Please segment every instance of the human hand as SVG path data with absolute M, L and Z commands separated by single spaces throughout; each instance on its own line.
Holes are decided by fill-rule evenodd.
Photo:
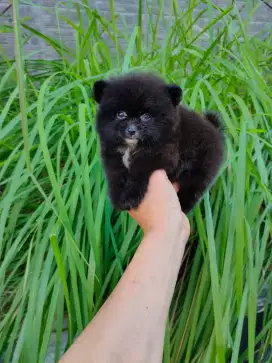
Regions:
M 148 190 L 143 201 L 141 203 L 137 209 L 130 210 L 129 213 L 142 228 L 145 234 L 151 231 L 155 231 L 159 233 L 162 233 L 171 229 L 182 229 L 189 237 L 190 227 L 188 219 L 181 209 L 179 201 L 176 192 L 178 191 L 178 187 L 176 184 L 172 185 L 164 170 L 156 170 L 151 176 L 149 181 Z

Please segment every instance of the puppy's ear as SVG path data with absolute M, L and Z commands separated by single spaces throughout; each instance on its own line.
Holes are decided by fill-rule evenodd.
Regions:
M 95 82 L 93 86 L 93 90 L 92 93 L 93 97 L 97 103 L 100 103 L 102 99 L 105 89 L 108 85 L 108 82 L 107 82 L 103 80 L 99 80 Z
M 182 96 L 182 89 L 178 86 L 174 84 L 171 84 L 166 86 L 168 94 L 169 95 L 172 102 L 174 106 L 176 106 L 180 103 Z

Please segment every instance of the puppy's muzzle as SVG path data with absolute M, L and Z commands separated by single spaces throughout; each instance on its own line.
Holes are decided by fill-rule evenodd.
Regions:
M 125 138 L 128 139 L 138 139 L 139 135 L 139 132 L 137 126 L 134 124 L 129 124 L 126 129 L 125 132 Z

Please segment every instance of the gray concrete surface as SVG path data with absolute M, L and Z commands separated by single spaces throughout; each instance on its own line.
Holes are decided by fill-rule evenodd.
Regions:
M 28 24 L 42 33 L 57 39 L 62 39 L 67 45 L 73 49 L 75 45 L 75 33 L 72 27 L 68 26 L 64 21 L 60 20 L 59 29 L 55 12 L 56 8 L 60 14 L 75 22 L 77 21 L 77 14 L 74 6 L 75 0 L 58 1 L 54 0 L 21 0 L 20 11 L 21 17 L 27 19 Z M 272 10 L 262 2 L 257 0 L 236 0 L 235 5 L 241 12 L 242 17 L 246 16 L 252 7 L 252 3 L 256 3 L 260 2 L 260 6 L 252 18 L 248 30 L 251 34 L 255 34 L 265 29 L 271 32 L 272 26 Z M 137 22 L 138 0 L 115 0 L 115 9 L 119 16 L 117 22 L 122 28 L 122 17 L 126 21 L 129 28 L 132 29 Z M 33 58 L 44 59 L 55 59 L 59 57 L 54 50 L 42 40 L 36 37 L 32 37 L 24 46 L 24 54 Z M 9 58 L 14 57 L 14 41 L 12 33 L 0 33 L 0 42 Z M 110 19 L 109 0 L 89 0 L 90 9 L 98 9 L 101 14 Z M 10 8 L 5 14 L 5 16 L 0 18 L 2 24 L 12 25 L 12 13 Z M 231 0 L 214 0 L 213 3 L 223 7 L 225 7 L 230 4 Z M 198 20 L 197 26 L 201 28 L 209 22 L 208 15 Z M 9 4 L 9 0 L 0 0 L 0 12 L 7 8 Z M 165 0 L 164 14 L 169 16 L 170 8 L 169 4 L 171 0 Z M 143 1 L 144 5 L 144 19 L 147 19 L 146 1 Z M 163 38 L 165 30 L 161 24 L 160 31 L 160 36 Z M 200 11 L 206 6 L 204 3 L 199 5 L 196 13 Z M 187 0 L 180 0 L 181 6 L 186 6 Z M 24 30 L 24 38 L 27 39 L 27 32 Z M 272 0 L 267 0 L 268 3 L 272 3 Z M 153 13 L 156 14 L 156 6 Z M 153 1 L 154 5 L 157 2 Z

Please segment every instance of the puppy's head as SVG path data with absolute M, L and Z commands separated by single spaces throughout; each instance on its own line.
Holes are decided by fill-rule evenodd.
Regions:
M 117 146 L 126 145 L 140 145 L 150 147 L 166 140 L 173 130 L 177 117 L 177 107 L 181 99 L 182 91 L 180 87 L 176 85 L 167 85 L 160 79 L 154 76 L 143 74 L 130 74 L 130 75 L 119 77 L 108 81 L 102 80 L 95 82 L 93 89 L 93 97 L 100 106 L 97 116 L 97 129 L 102 142 L 112 144 Z

